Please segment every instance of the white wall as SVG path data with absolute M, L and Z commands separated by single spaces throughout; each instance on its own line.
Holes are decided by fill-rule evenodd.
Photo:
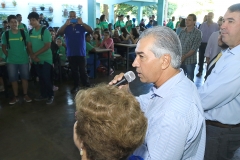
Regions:
M 62 5 L 62 4 L 75 5 L 79 5 L 79 4 L 83 6 L 83 10 L 82 8 L 83 13 L 82 16 L 83 22 L 88 23 L 88 11 L 87 0 L 77 0 L 79 1 L 73 0 L 42 0 L 38 1 L 34 0 L 16 0 L 17 4 L 16 9 L 16 13 L 20 13 L 22 15 L 23 21 L 21 21 L 27 25 L 28 23 L 27 15 L 31 12 L 31 10 L 29 6 L 29 3 L 34 3 L 39 4 L 39 7 L 42 4 L 52 4 L 53 10 L 53 22 L 50 23 L 50 26 L 54 27 L 61 26 L 65 21 L 65 19 L 61 16 L 63 15 L 62 10 L 63 10 Z M 6 0 L 6 2 L 12 2 L 12 0 Z M 45 8 L 45 10 L 48 10 L 48 8 Z M 36 7 L 38 7 L 37 5 Z

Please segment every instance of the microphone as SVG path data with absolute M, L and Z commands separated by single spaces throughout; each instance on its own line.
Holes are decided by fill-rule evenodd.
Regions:
M 125 73 L 122 79 L 115 84 L 113 85 L 116 86 L 124 85 L 133 81 L 136 77 L 133 71 L 129 71 Z

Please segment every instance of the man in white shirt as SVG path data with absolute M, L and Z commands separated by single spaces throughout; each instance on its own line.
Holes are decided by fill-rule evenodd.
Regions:
M 221 57 L 216 64 L 210 75 L 208 77 L 204 85 L 200 89 L 199 87 L 199 92 L 206 120 L 207 128 L 207 134 L 205 154 L 204 160 L 215 160 L 232 159 L 234 153 L 240 146 L 240 115 L 239 117 L 240 109 L 240 3 L 230 6 L 225 14 L 223 19 L 223 23 L 221 27 L 221 31 L 222 41 L 230 47 L 224 52 L 223 52 Z

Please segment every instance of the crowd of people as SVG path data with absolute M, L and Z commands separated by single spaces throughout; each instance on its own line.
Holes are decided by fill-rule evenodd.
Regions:
M 11 82 L 14 95 L 9 104 L 16 104 L 19 99 L 18 86 L 19 74 L 22 82 L 23 95 L 25 102 L 31 102 L 32 98 L 28 94 L 28 82 L 30 71 L 29 56 L 32 68 L 39 79 L 39 96 L 34 98 L 37 102 L 45 100 L 47 105 L 54 101 L 53 68 L 58 63 L 63 63 L 68 59 L 74 81 L 72 92 L 77 93 L 75 98 L 76 106 L 76 121 L 73 132 L 75 144 L 79 150 L 83 160 L 104 159 L 119 159 L 145 160 L 150 159 L 193 160 L 215 160 L 230 159 L 234 156 L 234 152 L 240 147 L 240 134 L 239 97 L 240 59 L 239 55 L 240 47 L 240 2 L 229 7 L 224 16 L 219 18 L 218 23 L 213 22 L 214 12 L 209 12 L 204 21 L 198 28 L 196 24 L 197 18 L 195 14 L 189 14 L 186 19 L 180 18 L 174 29 L 173 23 L 175 16 L 166 26 L 159 26 L 153 14 L 150 18 L 149 24 L 145 25 L 143 20 L 135 27 L 135 20 L 126 15 L 127 21 L 123 21 L 124 15 L 118 16 L 117 22 L 113 25 L 107 22 L 105 14 L 96 19 L 96 28 L 92 29 L 89 25 L 83 22 L 81 18 L 77 18 L 75 11 L 69 11 L 69 19 L 56 31 L 52 28 L 46 28 L 46 22 L 42 22 L 42 16 L 35 12 L 29 13 L 28 18 L 32 29 L 27 31 L 25 24 L 21 23 L 22 19 L 20 14 L 8 16 L 8 20 L 3 22 L 3 30 L 1 39 L 2 47 L 1 59 L 6 61 L 9 80 Z M 93 53 L 98 48 L 112 49 L 112 58 L 118 52 L 124 59 L 126 49 L 115 47 L 113 43 L 136 44 L 135 54 L 132 65 L 136 70 L 138 76 L 143 83 L 154 83 L 148 94 L 135 97 L 131 94 L 128 84 L 117 87 L 112 86 L 123 78 L 123 73 L 115 76 L 108 86 L 102 85 L 91 87 L 86 67 L 88 63 L 92 63 Z M 193 82 L 198 50 L 199 52 L 199 68 L 198 77 L 202 76 L 204 59 L 206 56 L 207 72 L 204 85 L 197 89 Z M 98 55 L 102 66 L 108 68 L 105 58 L 107 54 L 103 53 Z M 80 90 L 80 81 L 87 90 Z M 110 75 L 114 70 L 110 67 Z M 1 66 L 0 76 L 3 71 Z
M 33 29 L 28 30 L 25 24 L 21 22 L 22 18 L 21 14 L 13 15 L 9 15 L 6 21 L 3 21 L 3 28 L 1 34 L 1 42 L 2 46 L 1 53 L 1 61 L 5 61 L 7 64 L 6 66 L 2 66 L 0 70 L 1 78 L 3 73 L 7 72 L 9 82 L 11 83 L 13 91 L 13 98 L 9 102 L 9 104 L 16 104 L 19 100 L 18 86 L 19 76 L 21 79 L 23 91 L 23 98 L 25 102 L 31 102 L 33 97 L 28 96 L 28 80 L 33 77 L 38 79 L 40 85 L 39 96 L 34 98 L 34 100 L 39 101 L 45 100 L 47 104 L 52 104 L 54 97 L 54 90 L 58 89 L 53 84 L 53 78 L 54 66 L 58 61 L 58 56 L 60 61 L 66 61 L 66 53 L 62 37 L 56 37 L 56 34 L 53 28 L 47 28 L 46 24 L 43 20 L 41 16 L 43 16 L 35 12 L 31 12 L 27 17 L 32 28 Z M 1 83 L 3 84 L 2 78 L 1 79 Z

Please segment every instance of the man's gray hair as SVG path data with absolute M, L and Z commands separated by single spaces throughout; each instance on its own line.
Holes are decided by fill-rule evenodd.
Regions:
M 155 57 L 159 58 L 160 57 L 165 54 L 170 54 L 171 58 L 171 66 L 176 69 L 179 69 L 181 64 L 182 49 L 180 41 L 176 33 L 171 29 L 167 27 L 159 26 L 158 26 L 151 28 L 147 29 L 140 35 L 140 39 L 149 36 L 153 36 L 153 37 L 155 40 L 153 44 L 151 46 L 150 50 L 154 53 Z

